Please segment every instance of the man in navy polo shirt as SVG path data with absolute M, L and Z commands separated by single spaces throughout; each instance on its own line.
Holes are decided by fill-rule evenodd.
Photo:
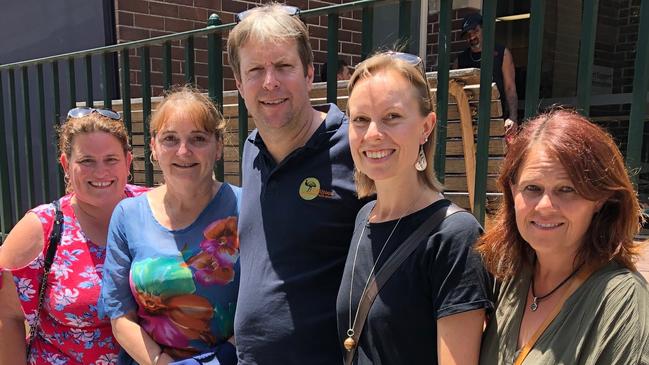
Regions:
M 275 4 L 264 6 L 239 14 L 239 22 L 230 33 L 228 40 L 228 53 L 238 89 L 258 128 L 252 132 L 245 143 L 242 164 L 242 199 L 239 219 L 241 271 L 240 288 L 235 321 L 235 332 L 239 364 L 336 364 L 342 361 L 342 346 L 338 343 L 335 306 L 337 293 L 356 215 L 362 204 L 356 197 L 353 179 L 353 166 L 347 138 L 348 120 L 334 104 L 311 107 L 309 96 L 314 76 L 313 57 L 306 28 L 297 15 L 299 9 Z

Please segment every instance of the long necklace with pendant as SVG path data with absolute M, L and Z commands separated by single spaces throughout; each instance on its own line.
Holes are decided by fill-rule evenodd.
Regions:
M 352 323 L 352 296 L 355 266 L 360 244 L 364 236 L 365 229 L 369 224 L 369 217 L 368 220 L 364 225 L 358 240 L 351 271 L 349 302 L 349 328 L 347 331 L 347 337 L 344 341 L 343 344 L 346 350 L 350 351 L 355 348 L 357 344 L 353 337 L 355 324 L 358 316 L 359 308 L 357 308 Z M 382 247 L 374 263 L 366 280 L 365 285 L 360 297 L 363 298 L 367 289 L 370 280 L 373 274 L 377 264 L 383 252 L 403 217 L 400 217 L 393 228 Z

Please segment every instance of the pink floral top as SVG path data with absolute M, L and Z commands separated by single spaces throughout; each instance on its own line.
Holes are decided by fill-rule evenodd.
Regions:
M 28 364 L 69 364 L 97 365 L 116 364 L 119 347 L 113 337 L 109 320 L 105 318 L 100 320 L 97 315 L 97 303 L 101 287 L 102 273 L 105 256 L 105 247 L 96 245 L 86 238 L 71 206 L 70 201 L 73 194 L 68 194 L 59 200 L 64 219 L 62 236 L 49 275 L 43 307 L 41 313 L 40 327 L 28 358 Z M 38 291 L 43 273 L 43 262 L 55 216 L 54 205 L 45 203 L 29 211 L 38 216 L 42 224 L 45 244 L 42 253 L 26 267 L 12 271 L 23 312 L 29 324 L 33 325 L 38 305 Z M 149 189 L 145 187 L 126 185 L 125 192 L 128 197 L 137 196 Z

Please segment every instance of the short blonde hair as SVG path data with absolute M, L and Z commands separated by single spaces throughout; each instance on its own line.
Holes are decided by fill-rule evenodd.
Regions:
M 383 52 L 374 55 L 356 66 L 355 70 L 349 81 L 348 88 L 350 99 L 354 89 L 358 82 L 371 77 L 378 72 L 386 70 L 392 70 L 397 72 L 409 81 L 418 97 L 420 113 L 424 117 L 435 110 L 431 99 L 429 86 L 425 77 L 417 66 L 391 55 L 390 52 Z M 443 187 L 436 177 L 434 166 L 434 160 L 436 128 L 433 129 L 423 147 L 428 167 L 423 171 L 418 171 L 418 176 L 427 186 L 436 191 L 442 191 Z M 354 176 L 357 193 L 360 198 L 369 196 L 376 193 L 375 181 L 355 168 Z
M 240 60 L 238 50 L 242 47 L 251 39 L 262 42 L 277 43 L 292 40 L 296 41 L 299 56 L 303 65 L 305 77 L 307 73 L 308 66 L 313 64 L 313 55 L 306 25 L 297 16 L 291 15 L 284 10 L 282 4 L 276 3 L 270 3 L 256 8 L 229 32 L 227 44 L 227 52 L 230 65 L 237 80 L 241 80 Z

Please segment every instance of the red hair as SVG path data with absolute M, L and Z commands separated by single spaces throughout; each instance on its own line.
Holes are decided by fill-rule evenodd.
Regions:
M 639 231 L 642 220 L 641 210 L 636 193 L 628 175 L 621 153 L 610 135 L 581 115 L 573 111 L 559 109 L 542 114 L 527 122 L 509 148 L 502 165 L 498 183 L 503 199 L 496 217 L 496 224 L 478 242 L 477 247 L 489 271 L 499 279 L 507 279 L 518 273 L 523 266 L 530 265 L 534 252 L 520 234 L 516 225 L 514 202 L 511 188 L 516 182 L 529 151 L 541 145 L 551 155 L 558 159 L 566 170 L 578 194 L 589 200 L 606 200 L 599 211 L 594 215 L 575 259 L 577 263 L 604 263 L 614 259 L 632 270 L 640 248 L 633 240 Z

